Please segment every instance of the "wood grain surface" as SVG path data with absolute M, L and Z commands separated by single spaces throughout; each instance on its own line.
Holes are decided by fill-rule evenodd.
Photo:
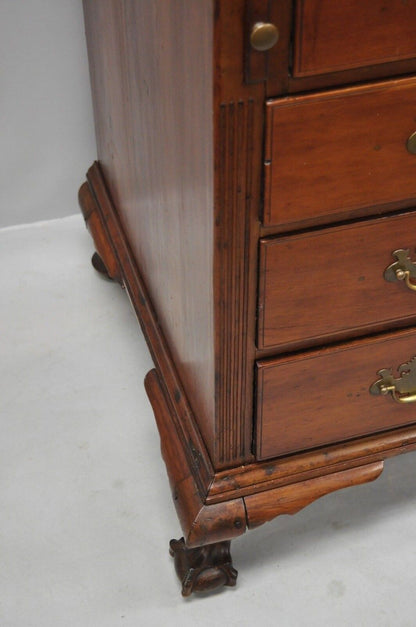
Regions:
M 251 495 L 245 498 L 248 526 L 251 529 L 263 524 L 279 515 L 293 515 L 317 499 L 334 491 L 376 480 L 383 470 L 383 462 L 376 462 L 371 464 L 350 469 L 315 478 Z
M 398 367 L 416 355 L 416 331 L 406 331 L 366 339 L 352 343 L 290 356 L 258 362 L 258 402 L 256 446 L 258 459 L 287 454 L 378 432 L 416 422 L 416 403 L 398 404 L 389 396 L 374 396 L 369 393 L 370 386 L 379 378 L 378 371 L 384 368 L 393 368 L 396 377 Z
M 408 22 L 415 0 L 408 0 L 395 12 L 391 33 L 402 36 L 393 55 L 388 40 L 374 50 L 374 40 L 387 24 L 374 20 L 368 27 L 359 62 L 352 53 L 341 60 L 362 30 L 345 38 L 346 48 L 328 56 L 319 46 L 334 48 L 338 29 L 308 52 L 310 28 L 323 36 L 331 20 L 346 18 L 339 12 L 351 5 L 359 13 L 357 1 L 336 3 L 305 1 L 295 14 L 292 0 L 124 0 L 84 0 L 99 161 L 88 173 L 89 188 L 82 186 L 81 198 L 89 227 L 112 275 L 124 284 L 145 332 L 157 368 L 146 377 L 146 388 L 155 413 L 174 499 L 188 547 L 226 541 L 279 514 L 291 513 L 329 491 L 373 479 L 381 470 L 383 458 L 416 447 L 416 407 L 396 405 L 390 397 L 370 397 L 368 390 L 381 368 L 396 368 L 416 354 L 416 331 L 400 331 L 336 345 L 335 340 L 415 322 L 412 295 L 400 284 L 384 284 L 382 274 L 395 248 L 413 247 L 414 214 L 372 220 L 382 213 L 411 209 L 416 203 L 416 157 L 406 152 L 406 139 L 415 129 L 416 78 L 407 78 L 297 96 L 286 93 L 362 81 L 416 70 Z M 282 36 L 274 51 L 258 53 L 249 48 L 248 37 L 253 20 L 276 22 Z M 259 237 L 261 241 L 260 336 L 265 352 L 255 371 Z M 291 76 L 291 36 L 296 29 L 295 76 Z M 383 8 L 377 0 L 360 13 L 363 17 Z M 337 222 L 358 218 L 368 222 L 336 226 Z M 263 174 L 266 183 L 264 221 L 262 226 Z M 278 356 L 276 352 L 290 348 L 300 352 Z M 331 342 L 326 348 L 310 349 L 316 343 Z M 396 0 L 385 4 L 387 16 Z
M 213 117 L 212 113 L 213 71 L 213 1 L 196 2 L 155 0 L 151 2 L 104 0 L 99 2 L 85 0 L 84 4 L 93 95 L 99 160 L 105 180 L 143 277 L 160 325 L 210 453 L 214 458 L 215 396 L 213 279 Z
M 283 457 L 265 460 L 216 473 L 206 499 L 207 503 L 214 503 L 219 501 L 271 490 L 277 487 L 284 486 L 352 468 L 378 462 L 399 455 L 414 451 L 416 447 L 416 424 L 411 425 L 372 435 L 329 445 L 320 448 Z
M 416 262 L 416 212 L 377 219 L 285 237 L 261 240 L 260 247 L 259 315 L 259 348 L 277 347 L 281 350 L 348 338 L 416 322 L 416 293 L 408 289 L 403 281 L 391 283 L 384 279 L 384 271 L 395 259 L 391 253 L 399 248 L 410 249 Z
M 274 95 L 286 92 L 289 78 L 288 68 L 290 63 L 290 44 L 292 32 L 292 21 L 293 13 L 291 0 L 282 0 L 270 2 L 270 0 L 246 0 L 245 13 L 244 64 L 245 80 L 247 84 L 261 83 L 265 81 L 273 83 Z M 253 27 L 256 23 L 272 23 L 278 28 L 279 34 L 278 42 L 268 51 L 257 51 L 250 45 L 250 34 Z
M 285 225 L 290 229 L 306 221 L 311 225 L 343 219 L 375 214 L 383 210 L 409 207 L 416 203 L 416 156 L 408 152 L 406 146 L 407 139 L 416 129 L 415 109 L 416 91 L 416 78 L 367 85 L 269 101 L 267 105 L 267 117 L 265 163 L 265 191 L 264 224 L 269 225 Z
M 294 41 L 294 76 L 303 76 L 330 72 L 416 57 L 416 0 L 373 0 L 369 1 L 351 0 L 342 2 L 330 0 L 296 0 L 296 31 Z
M 161 451 L 166 464 L 175 506 L 185 538 L 186 545 L 190 547 L 199 546 L 230 539 L 243 534 L 246 529 L 246 516 L 242 498 L 228 500 L 222 503 L 206 506 L 204 497 L 200 492 L 195 479 L 195 467 L 189 463 L 189 457 L 172 419 L 172 410 L 166 397 L 160 380 L 155 369 L 151 370 L 146 376 L 145 385 L 155 416 L 161 440 Z

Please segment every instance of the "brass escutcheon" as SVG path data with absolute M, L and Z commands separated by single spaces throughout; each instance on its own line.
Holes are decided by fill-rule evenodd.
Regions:
M 416 291 L 416 262 L 413 262 L 410 258 L 410 249 L 398 249 L 392 253 L 393 257 L 396 257 L 396 261 L 386 268 L 384 275 L 385 280 L 389 282 L 403 281 L 410 290 Z
M 275 24 L 259 22 L 253 25 L 250 35 L 250 43 L 253 49 L 262 52 L 271 49 L 277 42 L 279 38 L 279 31 Z
M 382 369 L 377 373 L 381 378 L 372 384 L 369 390 L 371 395 L 382 395 L 386 396 L 390 394 L 393 399 L 398 403 L 410 403 L 416 401 L 416 355 L 410 361 L 399 366 L 398 371 L 400 375 L 398 378 L 394 378 L 392 369 Z

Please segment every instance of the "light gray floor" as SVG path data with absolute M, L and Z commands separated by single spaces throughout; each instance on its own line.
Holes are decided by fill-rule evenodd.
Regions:
M 292 517 L 282 517 L 233 542 L 233 559 L 239 574 L 238 587 L 206 597 L 181 598 L 168 553 L 168 540 L 180 534 L 160 453 L 158 435 L 142 381 L 151 364 L 143 338 L 122 289 L 98 277 L 88 263 L 93 246 L 79 215 L 68 218 L 0 231 L 1 321 L 0 558 L 0 627 L 119 627 L 186 625 L 372 626 L 415 627 L 416 615 L 416 455 L 411 454 L 389 461 L 380 479 L 374 483 L 329 495 Z

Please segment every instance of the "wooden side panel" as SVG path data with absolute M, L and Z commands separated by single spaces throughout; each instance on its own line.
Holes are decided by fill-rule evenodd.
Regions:
M 416 57 L 416 0 L 373 0 L 364 2 L 360 0 L 337 1 L 331 0 L 296 0 L 296 30 L 294 50 L 294 76 L 303 76 L 324 73 L 406 59 Z
M 415 116 L 416 80 L 412 78 L 309 95 L 285 98 L 269 102 L 267 109 L 267 129 L 265 163 L 265 198 L 264 221 L 266 225 L 282 225 L 292 228 L 297 224 L 302 226 L 367 215 L 373 215 L 385 208 L 395 209 L 412 206 L 416 201 L 416 157 L 406 150 L 406 141 L 416 128 Z
M 369 332 L 386 330 L 392 327 L 416 322 L 416 294 L 408 288 L 403 281 L 391 283 L 384 280 L 384 271 L 396 259 L 391 254 L 398 249 L 410 249 L 412 257 L 416 258 L 416 213 L 384 218 L 290 236 L 262 240 L 260 248 L 259 319 L 259 347 L 286 349 L 349 338 Z
M 94 102 L 99 161 L 113 201 L 117 209 L 190 403 L 210 453 L 214 457 L 215 408 L 214 400 L 215 390 L 213 286 L 213 228 L 214 212 L 213 189 L 213 1 L 189 2 L 185 0 L 124 0 L 85 0 L 84 4 Z
M 398 404 L 389 396 L 374 396 L 369 393 L 370 386 L 379 379 L 378 372 L 385 368 L 393 368 L 397 378 L 396 369 L 416 355 L 416 331 L 406 331 L 331 348 L 258 363 L 257 456 L 261 459 L 287 454 L 374 433 L 416 422 L 416 403 Z

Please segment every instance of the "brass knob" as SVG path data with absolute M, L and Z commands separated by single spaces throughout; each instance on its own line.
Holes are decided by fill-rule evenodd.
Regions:
M 416 155 L 416 130 L 415 132 L 411 134 L 407 141 L 407 150 L 412 154 Z
M 275 24 L 258 22 L 259 23 L 254 24 L 251 30 L 250 37 L 250 43 L 253 49 L 262 52 L 271 49 L 277 42 L 279 38 L 279 31 Z

